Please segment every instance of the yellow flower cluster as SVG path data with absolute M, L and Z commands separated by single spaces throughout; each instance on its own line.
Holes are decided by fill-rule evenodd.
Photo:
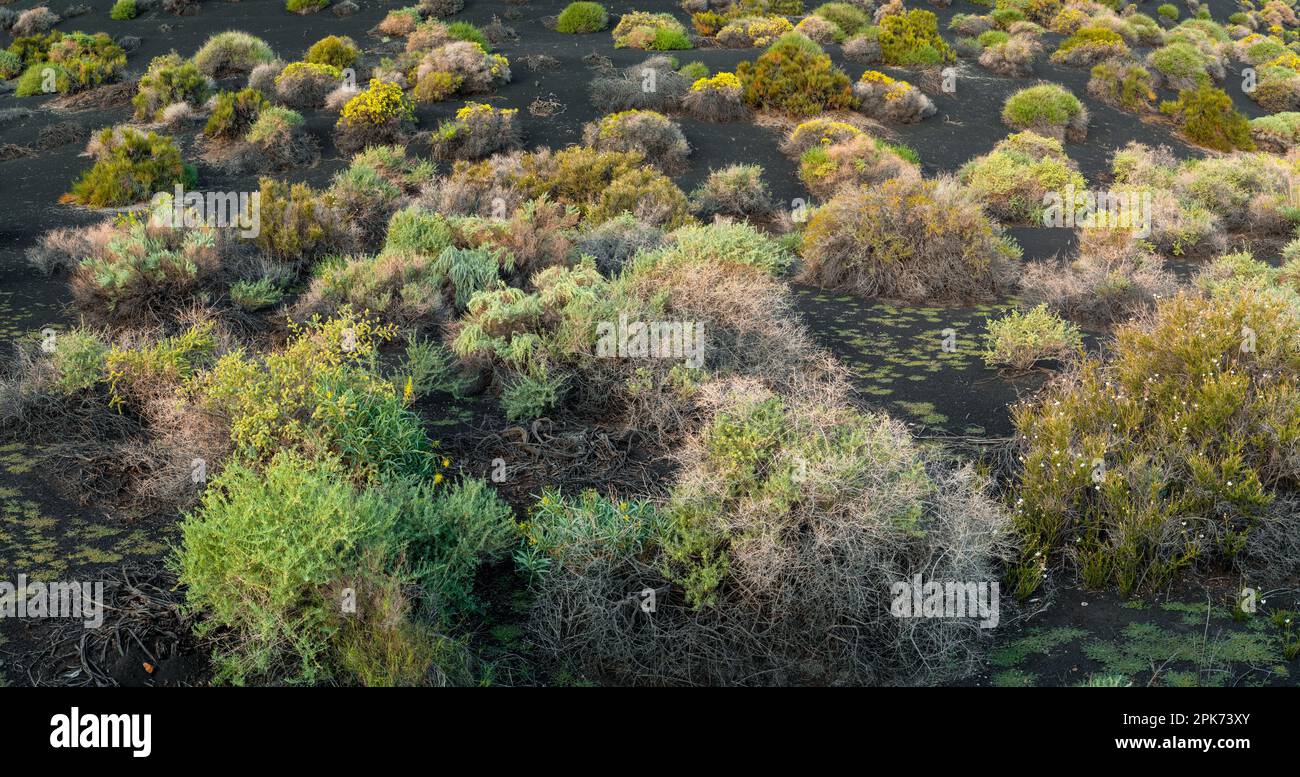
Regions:
M 868 70 L 860 77 L 860 82 L 880 85 L 888 88 L 884 95 L 884 99 L 888 101 L 896 100 L 908 94 L 914 87 L 908 82 L 892 78 L 886 74 L 876 71 Z
M 1265 64 L 1264 67 L 1280 67 L 1300 72 L 1300 56 L 1294 52 L 1288 51 Z
M 508 116 L 518 113 L 518 109 L 497 109 L 490 105 L 484 103 L 470 102 L 457 111 L 456 118 L 459 121 L 463 121 L 478 117 L 489 118 L 495 115 Z
M 695 81 L 691 87 L 691 91 L 701 91 L 711 89 L 715 90 L 732 89 L 741 89 L 741 82 L 736 74 L 729 72 L 721 72 L 712 77 L 701 78 Z
M 286 66 L 282 72 L 276 77 L 275 82 L 278 86 L 284 79 L 291 79 L 299 75 L 319 74 L 335 80 L 340 79 L 342 74 L 338 68 L 328 64 L 303 62 L 295 62 Z
M 380 125 L 396 118 L 414 118 L 413 105 L 396 83 L 372 79 L 368 89 L 352 98 L 343 108 L 340 123 Z

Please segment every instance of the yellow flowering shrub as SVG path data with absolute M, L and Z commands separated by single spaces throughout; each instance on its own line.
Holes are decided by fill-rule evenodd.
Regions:
M 722 72 L 710 77 L 697 79 L 691 86 L 692 91 L 734 89 L 741 89 L 740 78 L 733 73 L 727 72 Z
M 380 375 L 377 368 L 378 346 L 396 333 L 392 325 L 382 326 L 346 307 L 337 316 L 323 321 L 317 316 L 304 325 L 290 324 L 291 341 L 282 351 L 252 357 L 238 349 L 221 357 L 212 369 L 187 380 L 185 391 L 201 404 L 229 420 L 231 440 L 241 453 L 253 459 L 268 459 L 280 449 L 294 449 L 312 458 L 336 456 L 359 481 L 378 481 L 390 475 L 432 476 L 437 464 L 433 445 L 424 432 L 419 417 L 405 408 L 402 398 L 390 380 Z
M 351 99 L 343 108 L 339 122 L 340 125 L 367 124 L 377 126 L 396 120 L 414 120 L 413 105 L 396 83 L 376 79 L 372 79 L 368 88 Z

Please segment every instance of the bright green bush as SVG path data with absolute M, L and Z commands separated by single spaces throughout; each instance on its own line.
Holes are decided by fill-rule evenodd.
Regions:
M 245 139 L 251 143 L 263 145 L 285 139 L 293 129 L 302 125 L 304 120 L 301 114 L 295 111 L 278 106 L 271 106 L 260 111 L 256 120 L 249 129 Z
M 1019 130 L 1030 130 L 1060 139 L 1068 139 L 1079 143 L 1086 134 L 1088 115 L 1083 105 L 1067 88 L 1054 84 L 1041 84 L 1017 91 L 1006 100 L 1002 113 L 1002 120 L 1008 125 Z
M 1177 101 L 1164 101 L 1161 105 L 1162 113 L 1173 116 L 1189 139 L 1198 144 L 1221 151 L 1230 151 L 1234 149 L 1252 150 L 1254 146 L 1248 119 L 1235 109 L 1231 97 L 1221 89 L 1207 84 L 1202 84 L 1192 89 L 1180 91 Z
M 1262 148 L 1277 153 L 1285 153 L 1300 142 L 1300 112 L 1283 112 L 1249 120 L 1252 137 Z
M 6 80 L 15 78 L 24 72 L 24 68 L 22 58 L 16 54 L 7 50 L 0 50 L 0 77 Z
M 151 131 L 146 133 L 127 127 L 104 129 L 97 138 L 102 149 L 94 165 L 73 184 L 71 191 L 63 200 L 93 207 L 113 207 L 133 204 L 149 199 L 154 193 L 169 190 L 176 184 L 191 185 L 197 180 L 194 169 L 183 163 L 179 150 L 170 136 L 161 136 Z
M 109 349 L 103 339 L 89 330 L 79 328 L 58 334 L 55 340 L 55 349 L 51 359 L 55 373 L 54 384 L 62 393 L 71 394 L 91 387 L 104 379 L 104 359 Z
M 480 606 L 473 592 L 476 572 L 482 563 L 502 557 L 518 544 L 512 509 L 482 480 L 468 479 L 436 490 L 425 485 L 398 492 L 402 509 L 393 528 L 389 542 L 401 548 L 410 578 L 431 597 L 432 610 L 445 616 L 477 610 Z
M 154 342 L 135 347 L 114 347 L 105 355 L 104 367 L 111 394 L 111 404 L 120 410 L 129 404 L 139 408 L 147 401 L 165 393 L 170 393 L 198 370 L 209 365 L 216 349 L 211 321 L 188 328 L 179 334 L 162 338 Z
M 520 524 L 524 542 L 515 554 L 516 564 L 536 578 L 554 569 L 564 568 L 584 572 L 604 558 L 623 556 L 639 556 L 662 539 L 667 524 L 663 513 L 647 500 L 613 502 L 590 490 L 582 492 L 578 497 L 567 497 L 554 489 L 546 489 L 535 505 L 528 520 Z
M 446 25 L 447 34 L 453 39 L 476 43 L 485 52 L 490 52 L 492 47 L 485 33 L 476 26 L 468 22 L 458 21 Z
M 1160 16 L 1171 21 L 1177 21 L 1180 14 L 1179 10 L 1174 4 L 1165 3 L 1157 7 L 1156 13 Z
M 28 67 L 19 79 L 15 92 L 20 97 L 57 92 L 63 94 L 81 91 L 115 80 L 126 64 L 126 53 L 105 33 L 88 34 L 79 32 L 63 33 L 52 31 L 46 35 L 16 40 L 8 50 L 21 58 Z
M 153 59 L 145 73 L 140 79 L 137 93 L 133 99 L 136 119 L 153 120 L 160 118 L 163 110 L 172 103 L 185 102 L 197 107 L 206 101 L 210 92 L 207 80 L 193 62 L 182 59 L 174 52 Z
M 846 2 L 829 2 L 819 6 L 811 13 L 834 23 L 843 33 L 847 37 L 851 37 L 859 32 L 863 28 L 871 25 L 871 20 L 867 13 L 859 7 Z
M 229 295 L 232 302 L 240 308 L 246 311 L 253 312 L 274 306 L 282 300 L 284 295 L 283 290 L 276 284 L 266 277 L 252 281 L 246 280 L 237 282 L 231 285 Z
M 325 8 L 330 4 L 330 0 L 286 0 L 286 10 L 303 15 L 316 12 Z
M 556 31 L 561 33 L 572 34 L 592 33 L 604 30 L 608 24 L 608 13 L 601 4 L 594 2 L 574 2 L 566 6 L 556 20 Z
M 395 212 L 390 220 L 383 249 L 383 253 L 400 253 L 409 252 L 422 253 L 436 256 L 452 245 L 453 235 L 444 218 L 438 214 L 412 207 Z
M 110 18 L 117 21 L 134 19 L 137 14 L 136 0 L 117 0 L 112 7 L 110 11 Z
M 1024 312 L 1015 310 L 998 319 L 990 319 L 986 322 L 984 361 L 989 367 L 1004 367 L 1016 371 L 1027 371 L 1040 361 L 1051 359 L 1063 361 L 1082 349 L 1082 337 L 1077 327 L 1052 313 L 1044 303 Z
M 1088 187 L 1086 180 L 1066 154 L 1060 141 L 1030 132 L 1012 134 L 998 143 L 990 153 L 967 162 L 958 172 L 958 176 L 983 203 L 990 213 L 1007 221 L 1041 225 L 1047 196 L 1056 193 L 1064 202 L 1069 191 L 1082 192 Z
M 174 562 L 180 582 L 187 587 L 187 606 L 205 615 L 197 629 L 200 635 L 226 628 L 232 636 L 216 653 L 217 680 L 240 684 L 265 677 L 296 683 L 315 683 L 331 677 L 331 642 L 342 625 L 342 601 L 335 601 L 329 586 L 341 586 L 360 568 L 360 558 L 367 548 L 380 544 L 395 518 L 393 508 L 376 490 L 359 491 L 350 484 L 341 466 L 329 460 L 308 458 L 289 450 L 280 450 L 261 468 L 238 459 L 227 463 L 204 492 L 199 508 L 181 522 L 182 546 Z
M 890 14 L 881 19 L 879 25 L 879 39 L 883 64 L 903 67 L 936 65 L 955 60 L 956 55 L 944 41 L 938 31 L 937 18 L 933 12 L 915 8 L 904 14 Z
M 242 137 L 257 119 L 261 112 L 271 105 L 258 89 L 248 87 L 237 92 L 223 91 L 218 93 L 211 113 L 204 129 L 204 134 L 210 138 L 233 139 Z
M 280 450 L 294 450 L 313 457 L 327 456 L 338 459 L 357 482 L 380 482 L 393 477 L 432 478 L 439 466 L 432 442 L 428 439 L 418 416 L 408 410 L 396 389 L 377 372 L 376 361 L 378 344 L 392 337 L 394 330 L 345 309 L 329 320 L 316 319 L 291 329 L 292 339 L 282 350 L 254 358 L 238 350 L 223 356 L 211 370 L 194 378 L 187 390 L 197 401 L 229 420 L 231 439 L 240 453 L 250 459 L 267 460 Z
M 1092 26 L 1085 26 L 1078 29 L 1061 43 L 1051 58 L 1053 62 L 1077 66 L 1091 66 L 1107 59 L 1124 59 L 1129 53 L 1129 48 L 1120 34 L 1106 27 Z

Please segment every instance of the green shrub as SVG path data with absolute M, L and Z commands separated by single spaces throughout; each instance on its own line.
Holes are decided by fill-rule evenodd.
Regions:
M 1161 5 L 1156 9 L 1156 13 L 1160 16 L 1171 21 L 1177 21 L 1180 15 L 1179 9 L 1172 4 L 1166 3 Z
M 1198 144 L 1221 151 L 1230 151 L 1234 149 L 1252 150 L 1254 146 L 1247 118 L 1235 109 L 1231 97 L 1222 90 L 1207 84 L 1202 84 L 1192 89 L 1180 91 L 1177 101 L 1164 101 L 1161 105 L 1161 112 L 1173 116 L 1189 139 Z
M 671 233 L 669 242 L 655 258 L 655 262 L 668 263 L 679 261 L 733 263 L 755 268 L 775 276 L 783 274 L 791 265 L 793 256 L 775 240 L 744 222 L 682 227 Z
M 458 21 L 446 25 L 446 34 L 453 39 L 476 43 L 485 52 L 490 52 L 492 47 L 483 31 L 476 26 L 468 22 Z
M 1131 111 L 1143 111 L 1150 108 L 1156 96 L 1154 89 L 1155 84 L 1150 72 L 1135 62 L 1112 61 L 1101 62 L 1092 68 L 1088 88 L 1088 93 L 1107 103 Z
M 820 198 L 828 198 L 845 185 L 869 185 L 902 175 L 918 175 L 918 171 L 887 144 L 878 139 L 864 134 L 834 144 L 813 146 L 804 151 L 799 160 L 799 177 L 811 193 Z
M 444 301 L 442 285 L 447 281 L 447 274 L 434 267 L 438 256 L 418 253 L 386 253 L 379 256 L 332 257 L 317 264 L 308 291 L 297 300 L 295 316 L 304 318 L 314 315 L 332 315 L 348 306 L 366 311 L 380 321 L 401 326 L 421 326 L 446 314 L 449 307 Z
M 1276 153 L 1285 153 L 1300 142 L 1300 112 L 1283 112 L 1250 120 L 1252 138 L 1264 149 Z
M 259 112 L 257 119 L 249 129 L 245 139 L 249 142 L 265 146 L 286 140 L 293 129 L 302 125 L 304 121 L 302 115 L 295 111 L 278 106 L 270 106 Z
M 55 373 L 54 385 L 65 394 L 76 393 L 93 386 L 104 379 L 104 359 L 109 349 L 103 339 L 89 330 L 79 328 L 58 334 L 55 340 L 55 349 L 51 358 Z
M 18 77 L 24 70 L 23 62 L 21 57 L 7 50 L 0 50 L 0 78 L 7 80 Z
M 1217 60 L 1207 55 L 1191 43 L 1176 41 L 1153 51 L 1147 58 L 1147 64 L 1161 75 L 1166 83 L 1173 89 L 1189 89 L 1207 80 L 1211 75 L 1223 78 L 1223 69 Z
M 987 48 L 1007 41 L 1011 38 L 1007 33 L 1001 30 L 987 30 L 979 35 L 977 39 L 978 45 L 982 48 Z
M 899 177 L 871 186 L 845 188 L 812 214 L 802 236 L 801 250 L 805 263 L 800 278 L 825 287 L 846 289 L 868 296 L 920 300 L 988 298 L 1006 283 L 1010 263 L 1019 257 L 1018 250 L 1002 236 L 1001 231 L 990 222 L 973 195 L 953 179 L 925 180 L 914 177 Z
M 707 221 L 719 214 L 742 218 L 760 218 L 771 213 L 774 205 L 770 192 L 763 178 L 763 168 L 759 165 L 744 165 L 734 164 L 710 172 L 708 178 L 691 193 L 691 207 L 697 216 Z
M 432 477 L 438 467 L 433 444 L 426 436 L 418 416 L 407 409 L 395 388 L 376 371 L 377 347 L 393 335 L 392 327 L 379 325 L 346 309 L 324 322 L 317 318 L 291 329 L 292 339 L 283 350 L 253 358 L 237 350 L 223 356 L 211 370 L 196 377 L 187 391 L 206 407 L 229 419 L 231 439 L 243 456 L 264 461 L 283 448 L 314 456 L 326 455 L 337 458 L 358 482 L 380 482 L 393 477 Z
M 400 501 L 405 506 L 394 525 L 390 542 L 401 548 L 411 580 L 422 587 L 431 598 L 434 611 L 447 616 L 479 609 L 479 605 L 473 593 L 476 572 L 482 563 L 502 557 L 518 543 L 512 509 L 483 480 L 467 479 L 445 488 L 415 487 L 400 495 Z
M 1088 119 L 1087 111 L 1079 100 L 1068 90 L 1056 84 L 1041 84 L 1017 91 L 1006 100 L 1002 113 L 1002 120 L 1008 125 L 1019 130 L 1032 130 L 1043 135 L 1080 142 L 1086 134 Z
M 583 144 L 600 151 L 638 152 L 651 164 L 668 173 L 680 173 L 686 169 L 690 148 L 679 126 L 661 113 L 645 110 L 630 110 L 607 115 L 598 120 L 584 126 Z
M 650 50 L 679 50 L 692 48 L 690 39 L 682 25 L 670 14 L 662 14 L 634 11 L 622 16 L 612 32 L 616 48 L 626 47 Z
M 568 34 L 592 33 L 604 30 L 608 24 L 608 13 L 601 4 L 594 2 L 572 2 L 561 12 L 556 21 L 556 31 Z
M 245 311 L 253 312 L 274 306 L 282 300 L 284 295 L 283 290 L 267 277 L 251 281 L 247 280 L 235 282 L 230 288 L 229 295 L 232 302 Z
M 589 676 L 614 683 L 731 685 L 931 683 L 974 663 L 976 626 L 953 619 L 900 618 L 890 614 L 891 586 L 916 574 L 955 580 L 993 580 L 993 560 L 1005 553 L 1008 521 L 970 470 L 952 471 L 935 465 L 899 423 L 885 416 L 859 413 L 833 391 L 807 384 L 793 397 L 778 396 L 754 382 L 734 381 L 710 385 L 711 400 L 702 430 L 685 441 L 681 468 L 664 509 L 585 494 L 575 500 L 547 491 L 525 525 L 525 568 L 537 559 L 537 603 L 531 625 L 539 643 Z M 640 628 L 637 609 L 648 597 L 647 589 L 656 593 L 655 629 Z M 725 650 L 726 661 L 711 659 L 708 645 Z
M 1085 26 L 1078 29 L 1061 43 L 1051 58 L 1053 62 L 1077 66 L 1091 66 L 1107 59 L 1125 59 L 1129 53 L 1129 48 L 1120 34 L 1106 27 L 1092 26 Z
M 118 21 L 134 19 L 137 14 L 136 0 L 117 0 L 112 7 L 110 11 L 110 18 Z
M 393 509 L 377 491 L 358 491 L 347 480 L 342 469 L 330 460 L 306 458 L 288 449 L 277 452 L 263 469 L 236 459 L 226 464 L 203 494 L 199 508 L 181 522 L 182 546 L 175 561 L 179 581 L 187 587 L 187 606 L 205 615 L 197 630 L 201 635 L 226 628 L 232 636 L 216 652 L 217 680 L 240 684 L 264 677 L 296 683 L 315 683 L 331 677 L 331 641 L 342 626 L 342 601 L 334 601 L 328 586 L 339 585 L 358 570 L 365 548 L 379 544 L 394 520 Z
M 81 257 L 70 278 L 72 294 L 82 311 L 94 316 L 119 318 L 144 317 L 176 309 L 199 292 L 204 283 L 216 273 L 220 265 L 220 255 L 214 230 L 205 226 L 190 229 L 179 226 L 135 220 L 128 220 L 109 229 L 108 239 L 88 256 Z M 172 203 L 168 197 L 164 202 L 168 209 Z
M 170 190 L 175 184 L 194 185 L 196 178 L 194 169 L 184 164 L 179 151 L 171 137 L 158 135 L 152 131 L 144 133 L 129 127 L 105 128 L 97 138 L 101 150 L 94 165 L 73 184 L 71 192 L 64 196 L 63 200 L 93 207 L 115 207 L 137 203 L 149 199 L 154 193 Z
M 48 35 L 16 40 L 9 48 L 10 53 L 21 57 L 28 68 L 19 79 L 15 92 L 19 97 L 56 92 L 65 93 L 82 91 L 115 80 L 126 64 L 126 53 L 105 33 L 86 34 L 79 32 L 61 33 L 52 30 Z
M 1024 13 L 1016 8 L 998 8 L 989 15 L 993 21 L 999 28 L 1006 29 L 1015 23 L 1025 21 L 1026 17 Z
M 1104 357 L 1087 357 L 1073 371 L 1012 411 L 1023 470 L 1015 491 L 1015 521 L 1025 540 L 1023 561 L 1017 571 L 1022 596 L 1038 586 L 1050 557 L 1062 553 L 1076 564 L 1090 588 L 1115 584 L 1125 596 L 1140 587 L 1163 588 L 1183 568 L 1235 559 L 1258 522 L 1289 508 L 1273 500 L 1297 476 L 1295 452 L 1300 441 L 1300 395 L 1295 378 L 1300 368 L 1300 344 L 1295 337 L 1300 317 L 1294 292 L 1269 285 L 1267 277 L 1235 277 L 1243 263 L 1229 260 L 1207 295 L 1186 291 L 1159 302 L 1153 316 L 1118 326 Z
M 984 362 L 991 367 L 1005 367 L 1015 371 L 1027 371 L 1040 361 L 1051 359 L 1063 361 L 1082 349 L 1082 337 L 1077 327 L 1053 314 L 1044 303 L 1024 312 L 1016 310 L 998 319 L 989 319 L 986 324 Z
M 316 12 L 325 8 L 330 4 L 330 0 L 286 0 L 286 10 L 295 13 L 303 15 Z
M 204 324 L 190 327 L 181 333 L 140 347 L 126 348 L 115 347 L 106 354 L 104 364 L 111 395 L 110 404 L 120 409 L 130 403 L 138 409 L 149 400 L 164 394 L 173 394 L 178 386 L 201 368 L 209 365 L 216 349 L 211 321 Z
M 845 36 L 852 37 L 865 27 L 870 26 L 871 20 L 867 13 L 859 7 L 846 2 L 830 2 L 822 5 L 813 10 L 813 15 L 821 17 L 835 24 Z
M 994 216 L 1007 221 L 1041 225 L 1049 195 L 1055 194 L 1065 201 L 1070 195 L 1070 191 L 1081 192 L 1087 188 L 1086 180 L 1066 154 L 1060 141 L 1030 132 L 1012 134 L 998 143 L 990 153 L 967 162 L 957 173 L 960 179 Z
M 206 101 L 210 92 L 207 80 L 192 62 L 181 58 L 174 52 L 153 59 L 145 73 L 140 79 L 137 93 L 133 99 L 136 119 L 155 120 L 161 117 L 163 109 L 176 102 L 185 102 L 197 107 Z
M 266 42 L 252 35 L 238 31 L 226 31 L 210 37 L 193 57 L 194 64 L 207 76 L 219 79 L 251 72 L 257 65 L 275 60 L 275 54 Z
M 936 15 L 928 10 L 914 9 L 904 14 L 890 14 L 881 19 L 879 25 L 879 39 L 883 64 L 903 67 L 936 65 L 955 60 L 955 54 L 939 35 Z
M 802 35 L 792 33 L 782 37 L 753 62 L 741 62 L 737 69 L 746 102 L 756 109 L 777 111 L 797 116 L 808 116 L 825 111 L 847 108 L 852 102 L 851 83 L 847 75 L 837 68 L 819 46 Z
M 383 253 L 398 253 L 409 252 L 422 253 L 436 256 L 452 245 L 453 237 L 451 230 L 442 216 L 415 207 L 411 207 L 395 212 L 389 221 L 386 240 L 383 247 Z
M 359 54 L 359 49 L 350 39 L 337 36 L 330 35 L 314 43 L 308 50 L 304 58 L 307 63 L 327 65 L 341 70 L 352 65 Z
M 210 138 L 233 139 L 242 137 L 257 119 L 261 112 L 270 105 L 261 92 L 250 87 L 242 89 L 237 92 L 223 91 L 217 94 L 213 109 L 205 126 L 204 134 Z
M 296 183 L 264 177 L 260 181 L 260 229 L 256 239 L 257 246 L 270 256 L 285 262 L 304 263 L 337 249 L 343 240 L 343 225 L 338 222 L 338 215 L 328 197 L 318 193 L 305 183 Z
M 624 556 L 638 557 L 661 539 L 667 526 L 666 517 L 649 501 L 613 502 L 588 489 L 576 497 L 566 497 L 556 490 L 546 489 L 533 507 L 529 519 L 520 525 L 524 541 L 515 555 L 517 565 L 535 577 L 541 577 L 550 571 L 563 568 L 583 572 L 604 558 Z

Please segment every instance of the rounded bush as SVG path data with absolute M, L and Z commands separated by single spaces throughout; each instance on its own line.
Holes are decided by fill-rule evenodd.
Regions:
M 1005 286 L 1011 262 L 1018 258 L 1018 250 L 1002 236 L 1000 229 L 990 222 L 977 200 L 954 179 L 926 180 L 906 175 L 869 186 L 843 189 L 812 215 L 803 233 L 801 250 L 805 264 L 800 278 L 824 287 L 847 289 L 863 295 L 918 301 L 982 299 L 991 297 Z
M 565 7 L 556 20 L 556 31 L 568 34 L 582 34 L 598 32 L 604 30 L 608 25 L 608 13 L 600 3 L 581 1 L 571 3 Z
M 1003 106 L 1002 119 L 1007 125 L 1020 130 L 1029 130 L 1055 138 L 1081 142 L 1086 135 L 1088 120 L 1088 113 L 1080 101 L 1068 90 L 1056 84 L 1042 84 L 1020 90 L 1008 98 Z
M 802 35 L 791 33 L 782 37 L 752 62 L 741 62 L 737 68 L 747 104 L 758 110 L 773 110 L 795 116 L 808 116 L 825 111 L 846 108 L 853 102 L 851 83 L 847 75 L 837 68 L 817 44 Z

